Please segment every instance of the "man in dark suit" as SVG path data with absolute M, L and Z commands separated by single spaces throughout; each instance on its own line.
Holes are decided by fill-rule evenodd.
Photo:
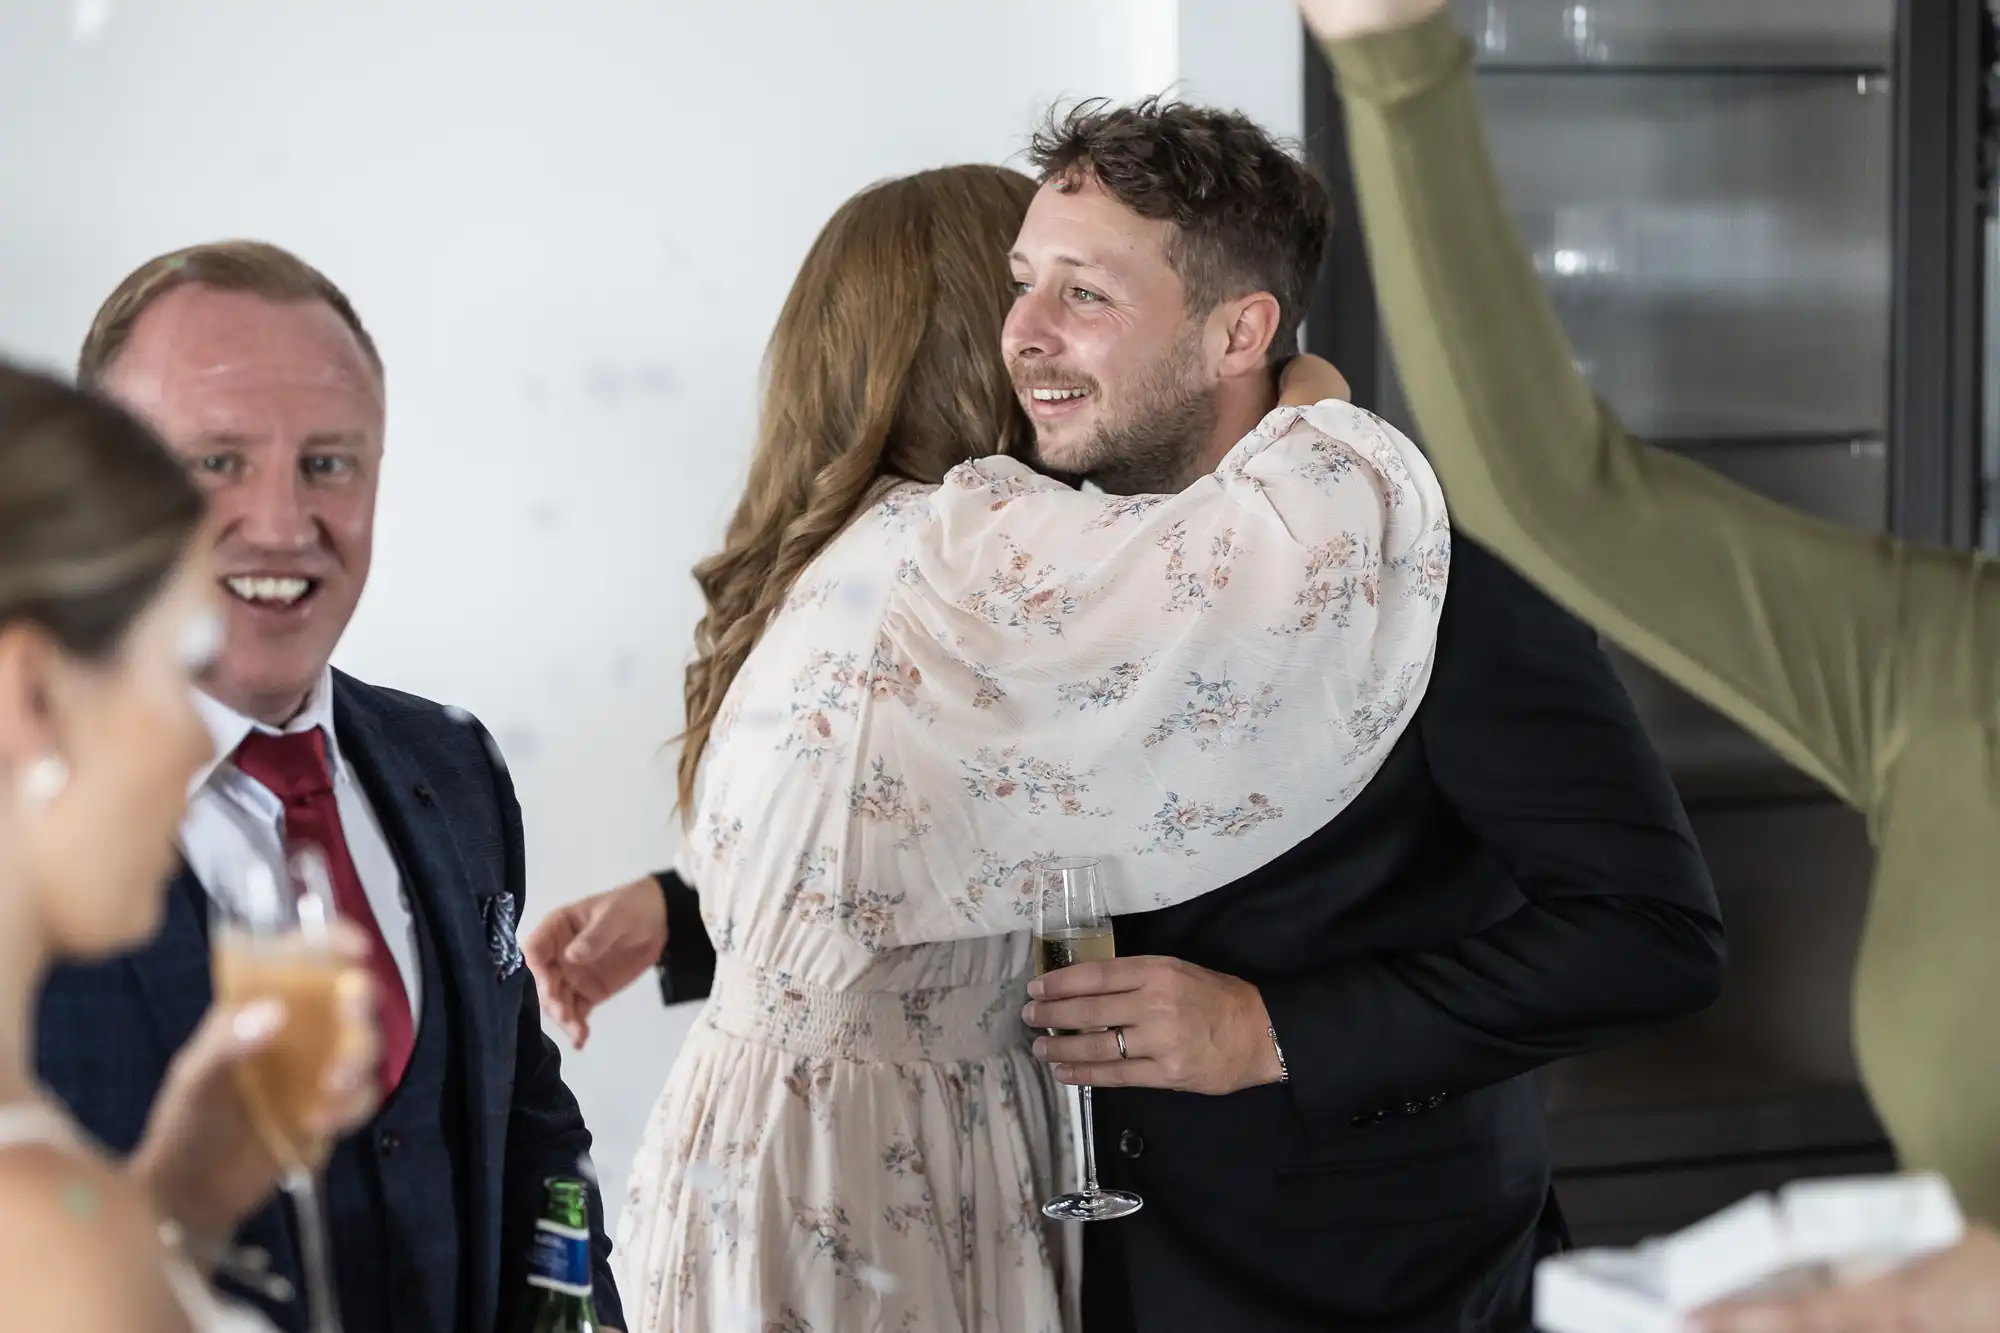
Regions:
M 1050 973 L 1023 1017 L 1030 1027 L 1102 1031 L 1035 1043 L 1063 1080 L 1097 1085 L 1096 1144 L 1105 1183 L 1143 1196 L 1138 1215 L 1085 1227 L 1084 1326 L 1092 1333 L 1230 1329 L 1525 1330 L 1533 1260 L 1565 1243 L 1532 1070 L 1705 1007 L 1718 991 L 1725 949 L 1715 894 L 1674 791 L 1595 638 L 1477 547 L 1456 544 L 1432 680 L 1412 726 L 1365 791 L 1316 835 L 1250 876 L 1183 905 L 1116 921 L 1119 960 Z M 1205 477 L 1276 402 L 1271 362 L 1287 357 L 1327 236 L 1325 195 L 1300 166 L 1242 117 L 1184 107 L 1086 107 L 1038 135 L 1031 156 L 1045 177 L 1011 255 L 1018 292 L 1004 341 L 1046 467 L 1128 493 L 1178 490 Z M 669 1000 L 702 992 L 713 956 L 688 887 L 664 875 L 559 910 L 528 944 L 559 1021 L 584 1037 L 590 1007 L 659 957 Z
M 1068 1027 L 1077 1008 L 1103 1011 L 1125 1028 L 1131 1059 L 1118 1062 L 1115 1037 L 1080 1039 L 1096 1085 L 1096 1136 L 1104 1184 L 1140 1193 L 1147 1206 L 1130 1220 L 1085 1231 L 1085 1326 L 1094 1333 L 1212 1328 L 1526 1329 L 1532 1262 L 1567 1242 L 1551 1186 L 1546 1131 L 1532 1072 L 1548 1062 L 1610 1045 L 1711 1001 L 1724 957 L 1718 907 L 1679 803 L 1594 635 L 1470 541 L 1456 542 L 1434 676 L 1412 727 L 1356 802 L 1299 847 L 1232 886 L 1180 906 L 1115 923 L 1125 974 L 1073 979 L 1100 999 L 1035 1004 L 1037 1020 Z M 1226 980 L 1255 989 L 1263 1010 L 1235 1033 L 1216 1021 Z M 1133 1070 L 1143 1050 L 1181 1053 L 1172 1069 Z M 1283 1051 L 1284 1079 L 1264 1076 L 1269 1031 Z
M 336 1146 L 324 1176 L 337 1292 L 347 1327 L 357 1333 L 489 1333 L 524 1295 L 545 1178 L 588 1171 L 589 1136 L 540 1025 L 536 993 L 513 937 L 525 900 L 521 812 L 491 737 L 467 715 L 331 671 L 327 664 L 368 576 L 384 419 L 382 362 L 350 304 L 320 273 L 275 247 L 233 241 L 163 256 L 135 271 L 101 309 L 81 355 L 79 379 L 118 398 L 157 428 L 210 494 L 210 526 L 229 617 L 226 645 L 199 701 L 218 753 L 192 794 L 163 930 L 141 953 L 99 965 L 57 970 L 42 995 L 37 1050 L 41 1075 L 89 1129 L 117 1152 L 136 1145 L 168 1064 L 210 1002 L 208 901 L 237 887 L 244 865 L 262 861 L 280 872 L 301 839 L 319 848 L 340 912 L 366 936 L 383 1031 L 382 1108 L 369 1126 Z M 234 1238 L 269 1254 L 273 1271 L 297 1287 L 301 1278 L 291 1215 L 275 1201 Z M 599 1203 L 592 1197 L 596 1306 L 607 1324 L 622 1324 Z M 263 1302 L 281 1328 L 303 1329 L 298 1302 Z

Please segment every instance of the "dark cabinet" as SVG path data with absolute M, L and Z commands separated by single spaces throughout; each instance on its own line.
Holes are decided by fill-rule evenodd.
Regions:
M 1853 528 L 1946 545 L 2000 544 L 2000 522 L 1985 497 L 2000 475 L 2000 389 L 1987 371 L 1995 242 L 1987 196 L 1993 21 L 1983 0 L 1455 0 L 1454 10 L 1475 46 L 1489 138 L 1511 210 L 1589 379 L 1635 434 L 1692 457 L 1766 495 Z M 1629 1047 L 1551 1068 L 1544 1077 L 1562 1197 L 1579 1241 L 1621 1243 L 1687 1223 L 1748 1192 L 1799 1176 L 1885 1169 L 1892 1157 L 1857 1078 L 1849 1043 L 1849 981 L 1872 862 L 1861 820 L 1740 729 L 1632 660 L 1613 656 L 1681 790 L 1723 897 L 1733 956 L 1723 999 L 1708 1013 Z M 1360 401 L 1417 436 L 1382 338 L 1351 192 L 1339 101 L 1323 61 L 1307 44 L 1308 152 L 1335 190 L 1338 221 L 1327 273 L 1307 320 L 1307 345 L 1344 368 Z

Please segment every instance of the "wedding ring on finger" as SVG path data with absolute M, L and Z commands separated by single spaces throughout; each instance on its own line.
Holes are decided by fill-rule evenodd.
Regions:
M 1125 1031 L 1121 1025 L 1112 1029 L 1116 1042 L 1118 1055 L 1121 1060 L 1129 1059 L 1129 1055 L 1126 1042 Z

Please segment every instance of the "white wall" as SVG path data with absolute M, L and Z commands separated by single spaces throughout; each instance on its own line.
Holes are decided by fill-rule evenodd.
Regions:
M 345 286 L 389 362 L 390 441 L 374 581 L 337 659 L 350 672 L 474 709 L 507 751 L 529 822 L 530 915 L 663 863 L 670 848 L 670 765 L 660 747 L 678 725 L 679 668 L 699 606 L 686 571 L 716 538 L 746 461 L 760 349 L 800 256 L 831 209 L 869 180 L 954 161 L 1008 159 L 1051 99 L 1101 94 L 1123 99 L 1169 87 L 1250 110 L 1287 135 L 1298 134 L 1298 34 L 1288 0 L 355 0 L 5 0 L 0 23 L 0 352 L 54 366 L 69 364 L 95 306 L 129 268 L 166 248 L 227 236 L 256 236 L 294 248 Z M 639 1129 L 690 1018 L 641 992 L 612 1005 L 569 1073 L 594 1128 L 614 1208 Z
M 1295 144 L 1304 138 L 1303 67 L 1305 34 L 1294 3 L 1263 0 L 1174 0 L 1175 18 L 1176 91 L 1189 100 L 1240 110 L 1276 135 Z

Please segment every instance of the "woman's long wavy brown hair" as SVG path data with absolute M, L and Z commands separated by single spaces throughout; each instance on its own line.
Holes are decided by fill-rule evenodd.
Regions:
M 1012 300 L 1007 255 L 1036 187 L 1028 177 L 1004 168 L 968 164 L 878 183 L 844 203 L 818 235 L 790 291 L 767 349 L 763 411 L 748 480 L 721 549 L 693 570 L 706 603 L 685 677 L 685 728 L 678 768 L 678 803 L 684 819 L 692 815 L 696 774 L 722 701 L 770 618 L 808 563 L 865 507 L 885 477 L 935 484 L 957 463 L 997 453 L 1026 455 L 1033 435 L 1005 369 L 1000 330 Z

